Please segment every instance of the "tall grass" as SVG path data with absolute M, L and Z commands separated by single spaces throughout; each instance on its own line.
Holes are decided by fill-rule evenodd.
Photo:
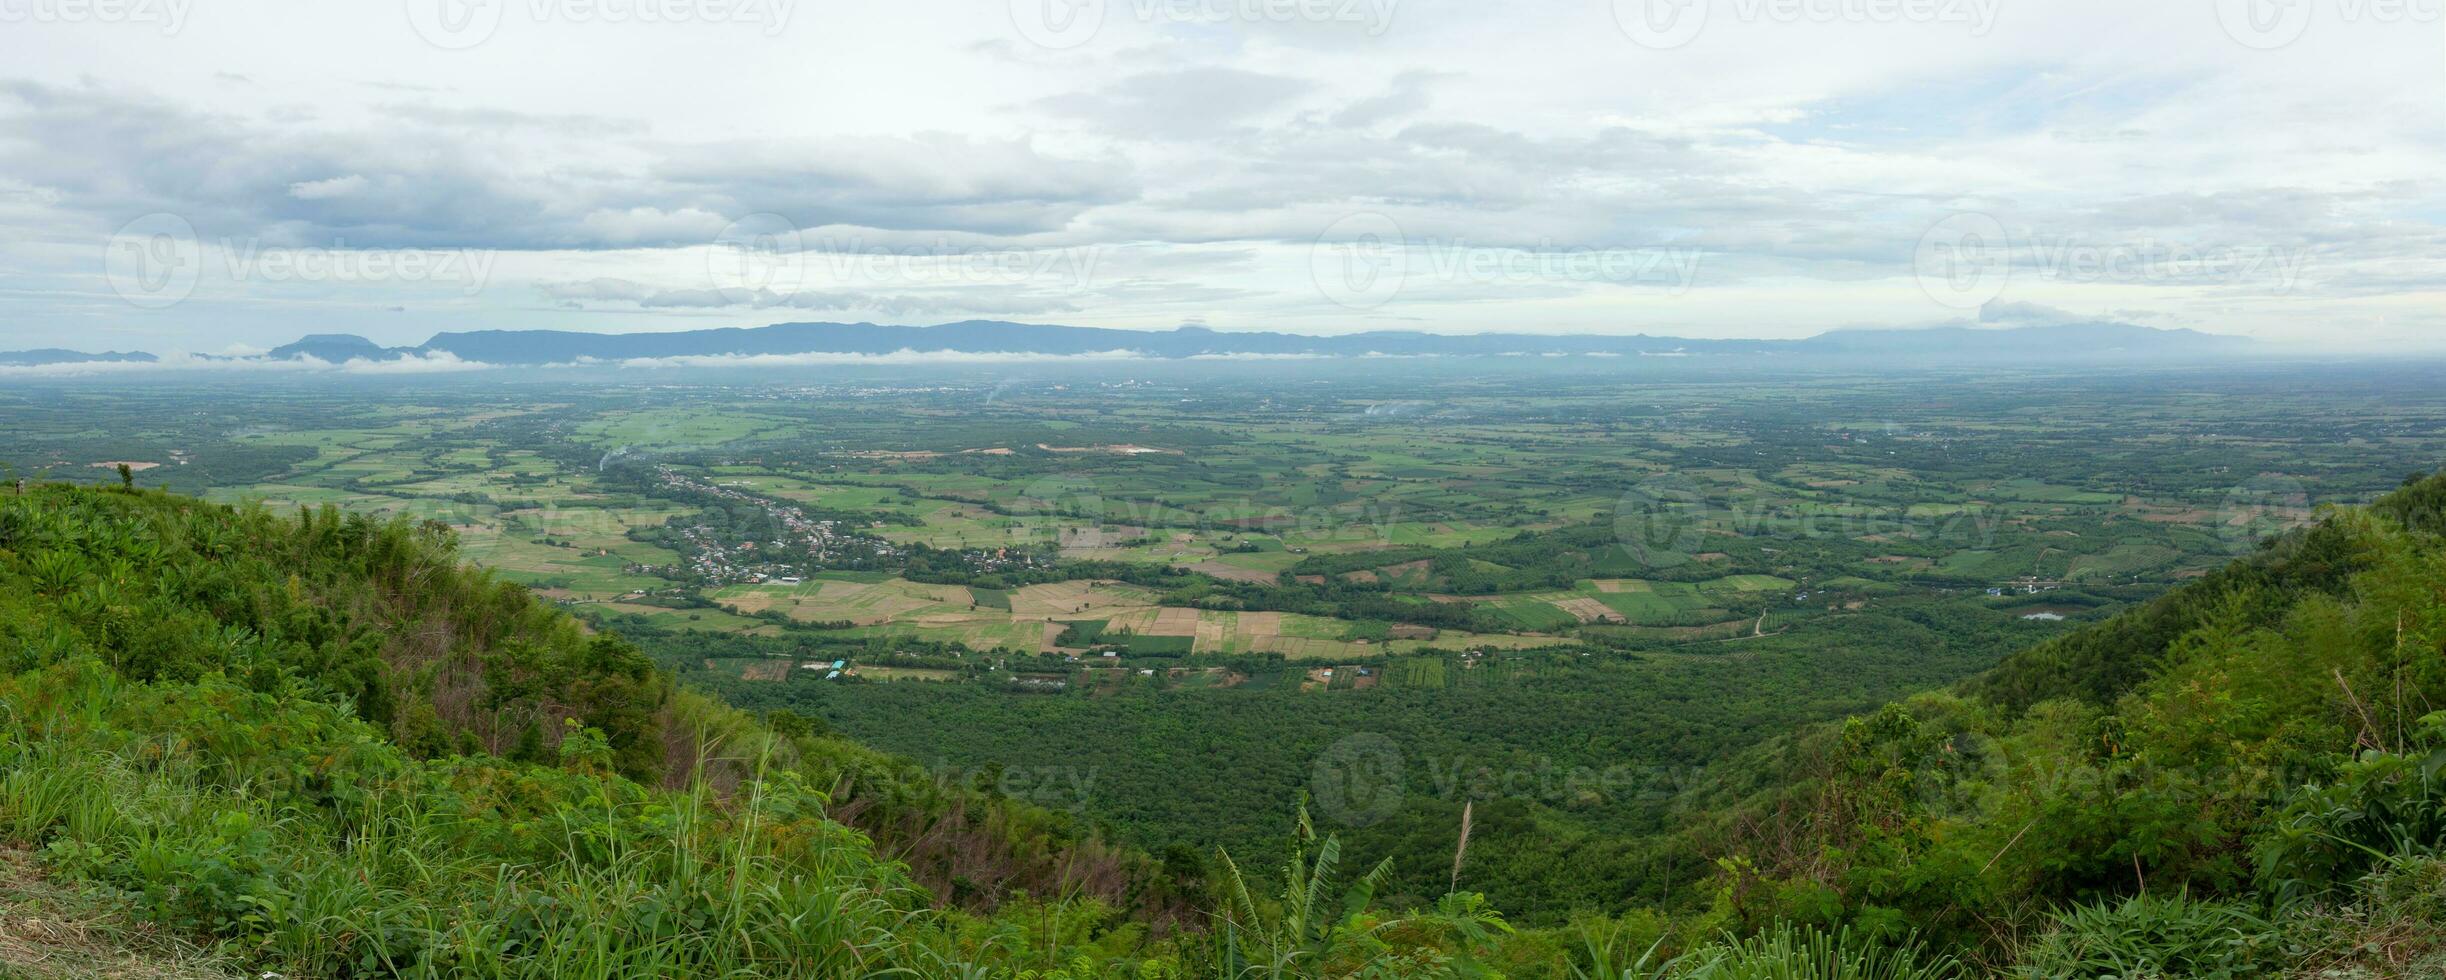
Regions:
M 1909 941 L 1898 945 L 1860 939 L 1847 932 L 1785 926 L 1749 938 L 1727 938 L 1676 956 L 1665 955 L 1663 938 L 1640 947 L 1623 931 L 1583 933 L 1581 959 L 1573 964 L 1573 980 L 1958 980 L 1969 975 L 1961 963 L 1950 956 L 1928 954 Z
M 2026 955 L 2023 974 L 2035 978 L 2085 978 L 2101 976 L 2175 976 L 2205 980 L 2242 980 L 2274 973 L 2283 944 L 2276 927 L 2243 905 L 2199 900 L 2184 895 L 2164 896 L 2141 894 L 2118 901 L 2076 905 L 2058 914 L 2053 928 Z
M 93 666 L 68 665 L 0 684 L 0 836 L 46 844 L 44 857 L 68 874 L 123 891 L 154 922 L 218 938 L 246 959 L 283 975 L 542 978 L 957 975 L 963 972 L 931 911 L 896 867 L 876 861 L 862 837 L 820 817 L 821 798 L 784 776 L 756 781 L 747 797 L 722 802 L 701 785 L 679 793 L 650 792 L 620 781 L 477 760 L 412 763 L 372 737 L 357 720 L 207 683 L 194 689 L 131 684 Z M 191 692 L 227 711 L 226 723 L 290 740 L 249 757 L 212 757 L 175 729 L 149 732 L 128 723 L 137 718 L 178 719 Z M 318 805 L 303 801 L 318 780 L 284 767 L 298 756 L 334 759 L 354 751 L 345 789 Z M 283 713 L 313 718 L 312 724 L 281 726 Z

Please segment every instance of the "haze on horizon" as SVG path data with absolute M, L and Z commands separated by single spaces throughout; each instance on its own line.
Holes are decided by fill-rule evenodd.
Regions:
M 977 318 L 1091 326 L 1341 333 L 1374 329 L 1794 338 L 1845 327 L 2114 321 L 2360 350 L 2439 346 L 2446 308 L 2446 1 L 2196 0 L 2144 5 L 2000 0 L 1584 0 L 1509 10 L 1445 0 L 1013 0 L 827 6 L 794 0 L 422 0 L 333 6 L 209 0 L 0 0 L 0 346 L 211 352 L 265 348 L 318 332 L 412 345 L 439 331 L 540 328 L 624 332 L 825 320 L 923 324 Z

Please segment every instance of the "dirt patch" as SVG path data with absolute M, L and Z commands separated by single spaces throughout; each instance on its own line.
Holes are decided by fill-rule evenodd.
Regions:
M 1623 617 L 1596 599 L 1583 596 L 1572 598 L 1552 600 L 1550 604 L 1574 616 L 1579 622 L 1586 623 L 1620 621 Z
M 1250 636 L 1251 649 L 1260 653 L 1279 653 L 1290 659 L 1319 660 L 1369 654 L 1369 650 L 1363 645 L 1328 639 L 1274 635 Z
M 1195 637 L 1199 621 L 1199 610 L 1187 608 L 1165 607 L 1156 611 L 1152 621 L 1141 633 L 1150 636 Z
M 874 450 L 849 451 L 846 455 L 854 458 L 892 460 L 928 460 L 942 457 L 943 453 L 932 451 L 907 451 L 899 452 Z
M 29 853 L 17 849 L 0 847 L 0 976 L 38 980 L 237 980 L 245 974 L 125 916 L 103 900 L 47 880 Z
M 1600 593 L 1648 592 L 1653 590 L 1646 581 L 1633 579 L 1597 579 L 1592 582 Z
M 1125 444 L 1076 447 L 1058 447 L 1040 443 L 1036 447 L 1047 452 L 1062 453 L 1107 453 L 1123 455 L 1165 454 L 1172 455 L 1181 455 L 1181 451 Z
M 159 467 L 161 464 L 155 462 L 137 461 L 106 461 L 89 464 L 92 468 L 113 469 L 124 465 L 134 472 L 140 472 Z
M 787 660 L 769 660 L 750 664 L 743 666 L 741 674 L 742 678 L 749 681 L 776 682 L 787 679 L 794 662 Z
M 1152 603 L 1137 594 L 1112 590 L 1110 582 L 1075 580 L 1067 582 L 1027 586 L 1010 593 L 1012 615 L 1017 618 L 1057 617 L 1078 618 L 1085 614 L 1108 610 L 1123 611 L 1151 608 Z
M 822 582 L 816 593 L 816 597 L 819 601 L 830 602 L 840 602 L 852 600 L 872 589 L 874 586 L 864 583 L 834 580 Z
M 1439 634 L 1436 627 L 1407 623 L 1390 626 L 1389 637 L 1396 640 L 1432 640 Z
M 723 602 L 738 612 L 745 614 L 752 614 L 769 610 L 778 604 L 779 598 L 771 593 L 758 591 L 725 598 Z

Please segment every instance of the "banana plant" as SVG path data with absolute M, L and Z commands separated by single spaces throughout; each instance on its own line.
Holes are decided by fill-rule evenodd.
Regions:
M 1389 858 L 1345 885 L 1339 882 L 1341 847 L 1338 837 L 1319 838 L 1304 805 L 1299 809 L 1297 831 L 1283 874 L 1283 892 L 1261 902 L 1228 852 L 1220 854 L 1225 904 L 1218 916 L 1220 973 L 1232 980 L 1317 980 L 1363 973 L 1390 953 L 1381 934 L 1404 924 L 1404 919 L 1376 919 L 1368 914 L 1375 898 L 1393 871 Z

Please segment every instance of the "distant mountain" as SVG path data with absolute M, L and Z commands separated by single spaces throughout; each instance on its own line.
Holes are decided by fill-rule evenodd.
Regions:
M 1778 354 L 1797 355 L 1892 355 L 2069 359 L 2151 355 L 2220 354 L 2242 350 L 2249 341 L 2185 330 L 2160 330 L 2114 323 L 2037 326 L 2009 329 L 1843 330 L 1795 341 L 1715 340 L 1670 337 L 1509 334 L 1445 335 L 1400 331 L 1318 336 L 1271 332 L 1222 332 L 1200 327 L 1153 331 L 985 321 L 967 321 L 930 326 L 827 323 L 798 323 L 666 333 L 600 334 L 565 331 L 490 331 L 437 334 L 415 353 L 447 352 L 465 360 L 499 364 L 542 364 L 651 358 L 826 353 L 878 355 L 904 350 L 1065 355 L 1126 351 L 1157 358 L 1406 355 L 1479 356 L 1524 355 L 1705 356 Z
M 508 364 L 566 363 L 571 361 L 721 355 L 781 355 L 811 353 L 886 354 L 902 350 L 1071 355 L 1126 350 L 1153 357 L 1409 354 L 1490 355 L 1511 353 L 1667 351 L 1695 343 L 1734 349 L 1758 347 L 1757 341 L 1696 341 L 1641 337 L 1582 337 L 1500 334 L 1446 336 L 1411 332 L 1377 332 L 1336 336 L 1316 336 L 1268 332 L 1222 332 L 1200 327 L 1155 331 L 1029 324 L 995 321 L 965 321 L 931 326 L 899 326 L 864 323 L 788 323 L 759 328 L 611 335 L 558 331 L 494 331 L 437 334 L 418 350 L 425 352 L 447 351 L 463 359 Z
M 1703 339 L 1641 335 L 1609 336 L 1506 333 L 1455 335 L 1390 330 L 1322 337 L 1278 332 L 1227 332 L 1192 326 L 1159 331 L 980 321 L 918 326 L 817 322 L 657 333 L 604 334 L 554 330 L 444 332 L 415 347 L 388 347 L 352 334 L 312 334 L 261 355 L 274 362 L 309 358 L 334 364 L 439 355 L 494 365 L 538 365 L 676 358 L 822 354 L 881 355 L 904 351 L 1063 356 L 1121 351 L 1155 359 L 1217 358 L 1411 356 L 1743 357 L 1908 359 L 1910 363 L 2005 361 L 2016 363 L 2214 357 L 2246 353 L 2253 345 L 2244 338 L 2105 322 L 2037 325 L 2014 328 L 1845 329 L 1797 340 Z M 151 354 L 36 350 L 0 354 L 0 365 L 53 364 L 112 360 L 153 361 Z
M 309 357 L 334 363 L 343 363 L 353 359 L 382 360 L 400 356 L 406 349 L 384 347 L 366 338 L 350 334 L 313 334 L 269 351 L 264 357 L 274 360 L 290 360 L 302 357 Z
M 32 366 L 73 363 L 110 362 L 155 362 L 157 357 L 149 353 L 111 351 L 91 353 L 54 348 L 17 351 L 0 351 L 0 365 L 13 366 Z
M 2056 357 L 2079 356 L 2217 354 L 2239 353 L 2251 345 L 2247 338 L 2203 333 L 2185 329 L 2163 330 L 2109 322 L 2055 324 L 2007 329 L 1952 327 L 1910 330 L 1878 329 L 1839 330 L 1810 338 L 1804 345 L 1811 350 L 1830 353 L 1853 353 L 1964 356 Z

